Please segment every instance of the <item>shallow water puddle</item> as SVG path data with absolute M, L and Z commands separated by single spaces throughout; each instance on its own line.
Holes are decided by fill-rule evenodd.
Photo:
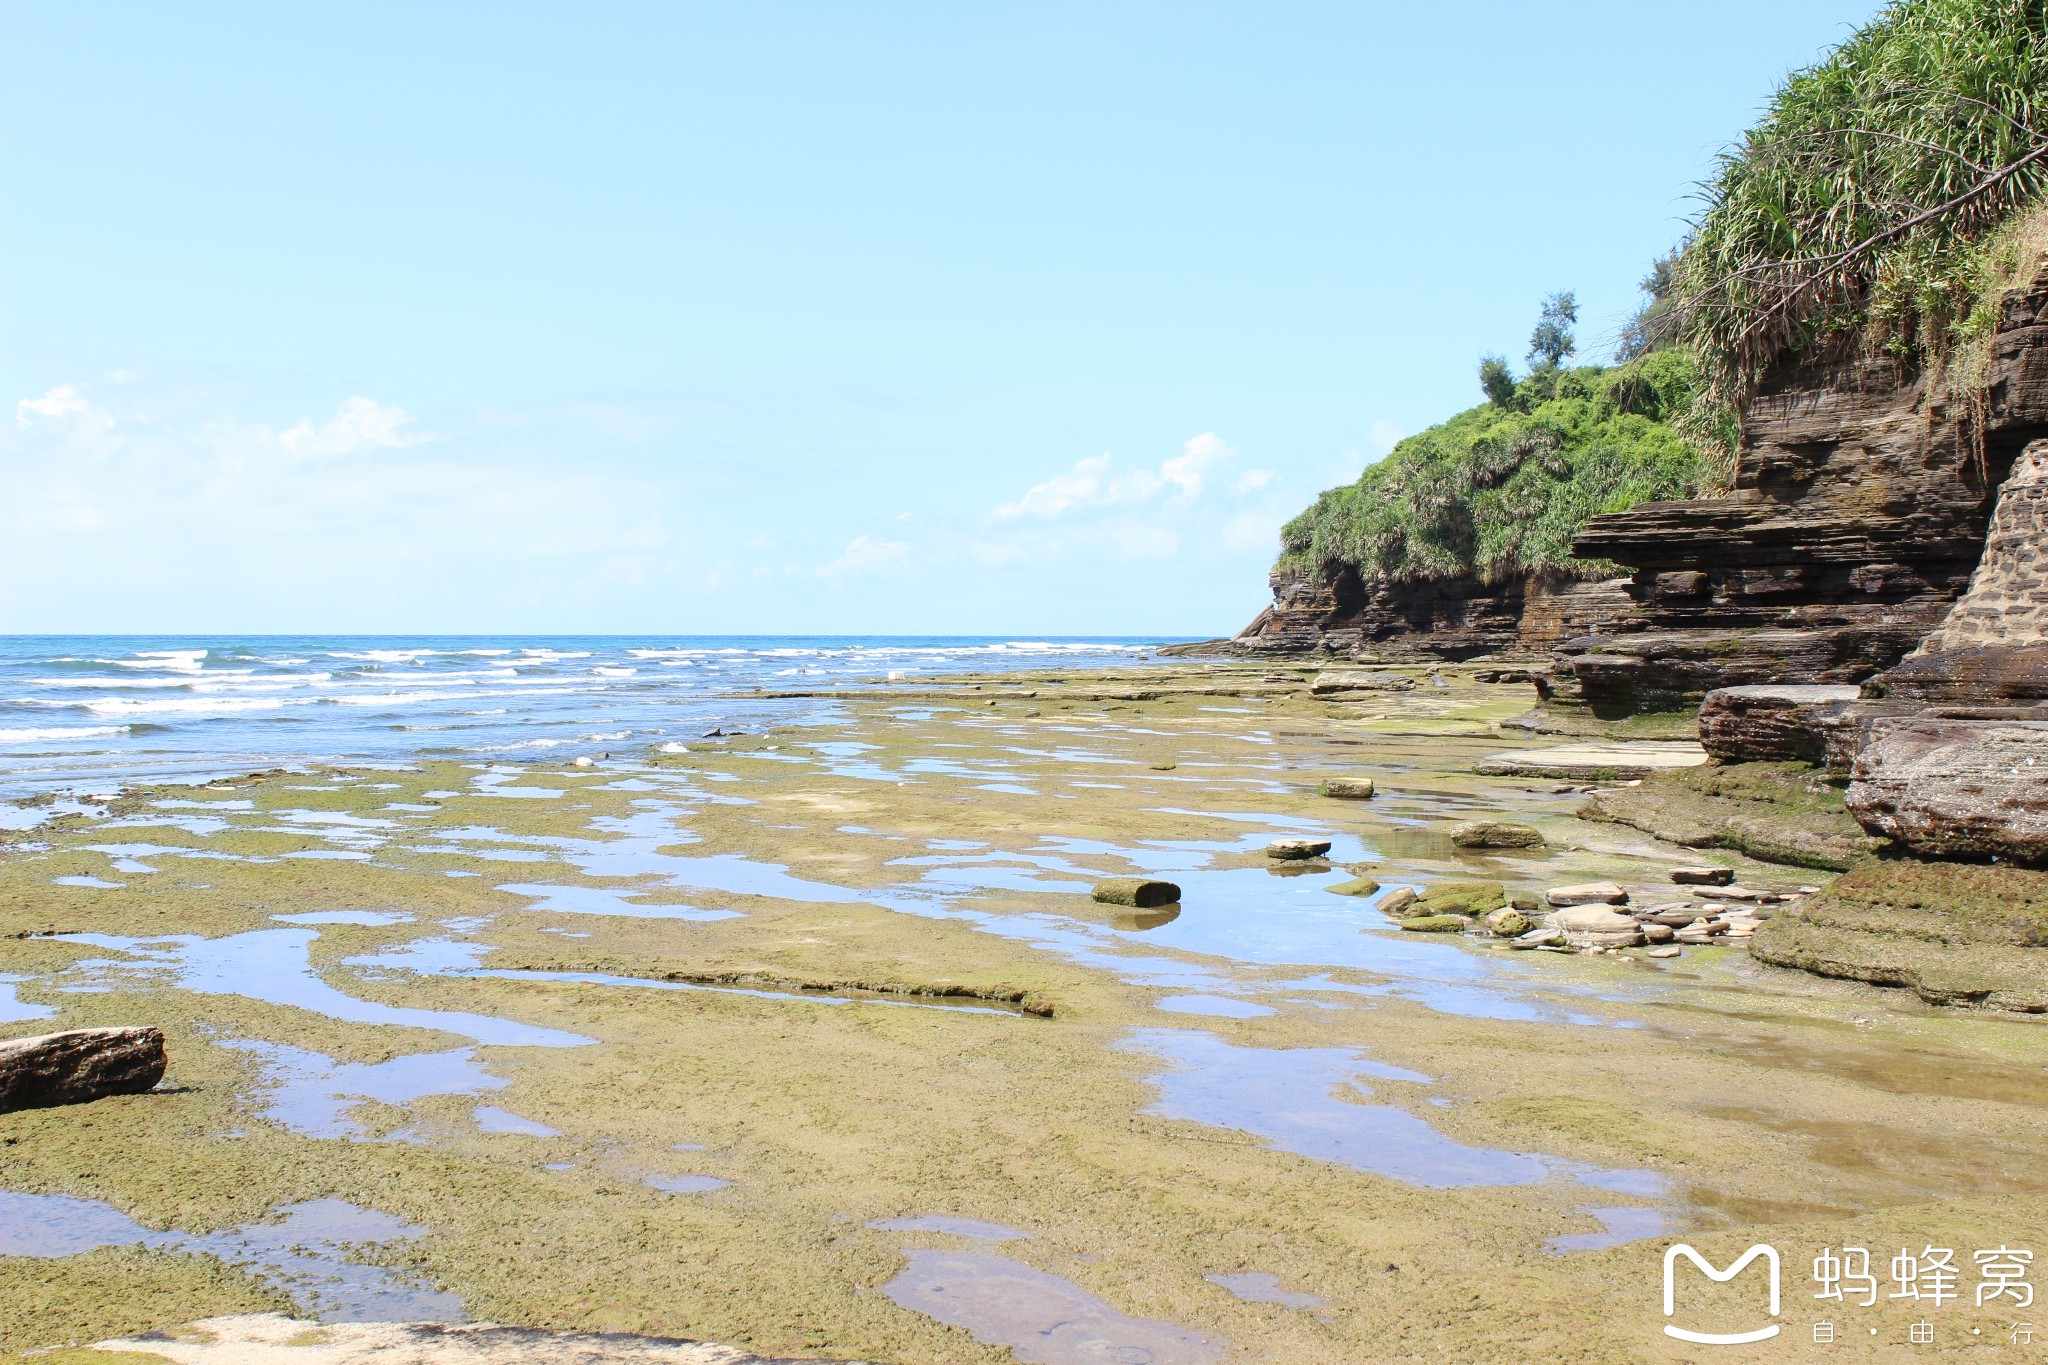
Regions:
M 396 1270 L 348 1262 L 351 1247 L 387 1245 L 419 1238 L 427 1230 L 338 1199 L 320 1199 L 276 1209 L 281 1219 L 208 1234 L 149 1231 L 108 1203 L 66 1195 L 0 1192 L 0 1256 L 63 1258 L 102 1247 L 127 1246 L 209 1255 L 242 1268 L 290 1295 L 298 1308 L 322 1322 L 463 1321 L 466 1316 L 460 1296 L 434 1290 Z
M 986 1345 L 1009 1347 L 1019 1361 L 1040 1365 L 1207 1365 L 1224 1360 L 1227 1348 L 1216 1339 L 1166 1323 L 1129 1317 L 1075 1283 L 991 1253 L 907 1250 L 908 1266 L 881 1289 L 895 1303 L 964 1330 Z
M 731 1186 L 734 1182 L 720 1178 L 698 1174 L 658 1175 L 651 1174 L 642 1176 L 642 1182 L 654 1189 L 669 1193 L 704 1193 Z
M 1281 1289 L 1276 1275 L 1260 1272 L 1244 1272 L 1232 1274 L 1208 1274 L 1205 1279 L 1224 1288 L 1241 1301 L 1275 1304 L 1303 1309 L 1323 1306 L 1326 1301 L 1314 1295 Z
M 526 909 L 539 912 L 698 921 L 743 917 L 744 912 L 679 905 L 645 903 L 637 899 L 637 892 L 559 884 L 516 883 L 496 886 L 498 891 L 535 899 Z
M 309 1010 L 348 1023 L 396 1025 L 445 1031 L 489 1045 L 560 1047 L 587 1045 L 596 1039 L 480 1014 L 391 1006 L 355 998 L 330 985 L 312 971 L 308 950 L 318 931 L 297 927 L 249 931 L 216 939 L 191 936 L 133 939 L 94 934 L 59 934 L 58 939 L 114 950 L 140 960 L 139 964 L 96 959 L 79 963 L 80 970 L 104 977 L 134 972 L 167 973 L 179 988 L 203 994 L 235 996 Z
M 228 1039 L 221 1046 L 255 1055 L 262 1070 L 258 1116 L 309 1137 L 367 1140 L 370 1132 L 348 1117 L 349 1111 L 368 1101 L 402 1108 L 428 1097 L 454 1095 L 474 1096 L 509 1087 L 510 1082 L 488 1072 L 469 1048 L 394 1057 L 379 1063 L 342 1062 L 317 1052 L 285 1044 L 246 1039 Z M 410 1130 L 400 1130 L 390 1140 L 420 1141 Z
M 473 1115 L 481 1131 L 486 1133 L 529 1136 L 548 1138 L 560 1136 L 560 1131 L 523 1117 L 503 1108 L 485 1105 L 477 1108 Z
M 1003 1226 L 974 1219 L 949 1216 L 919 1216 L 871 1220 L 865 1224 L 867 1228 L 886 1231 L 913 1232 L 934 1232 L 992 1241 L 1027 1239 L 1031 1234 Z
M 1278 1149 L 1371 1172 L 1425 1188 L 1538 1184 L 1556 1177 L 1633 1193 L 1659 1193 L 1665 1182 L 1654 1172 L 1610 1172 L 1540 1155 L 1469 1146 L 1445 1136 L 1424 1120 L 1395 1106 L 1359 1102 L 1345 1095 L 1372 1096 L 1366 1077 L 1431 1085 L 1433 1077 L 1369 1060 L 1346 1048 L 1268 1049 L 1236 1046 L 1203 1031 L 1138 1030 L 1118 1047 L 1166 1059 L 1169 1069 L 1147 1078 L 1159 1090 L 1159 1101 L 1140 1112 L 1253 1133 Z
M 1674 1230 L 1675 1221 L 1667 1211 L 1659 1208 L 1638 1206 L 1584 1208 L 1579 1212 L 1598 1219 L 1604 1226 L 1597 1232 L 1563 1235 L 1550 1239 L 1544 1249 L 1554 1254 L 1585 1250 L 1599 1250 L 1629 1242 L 1665 1236 Z
M 17 985 L 25 978 L 9 977 L 0 977 L 0 1023 L 9 1023 L 53 1017 L 58 1011 L 53 1007 L 20 1001 L 16 994 Z

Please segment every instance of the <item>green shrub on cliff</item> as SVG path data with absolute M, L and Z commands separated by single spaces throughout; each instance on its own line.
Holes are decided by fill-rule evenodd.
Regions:
M 1495 374 L 1488 402 L 1403 441 L 1354 483 L 1327 492 L 1283 529 L 1281 566 L 1318 572 L 1349 563 L 1364 577 L 1396 580 L 1472 577 L 1488 584 L 1534 573 L 1588 578 L 1612 571 L 1612 566 L 1572 559 L 1570 542 L 1589 517 L 1651 500 L 1690 496 L 1706 476 L 1701 458 L 1670 424 L 1691 406 L 1698 378 L 1685 352 L 1663 349 L 1619 367 L 1541 368 L 1507 388 Z
M 1789 78 L 1707 187 L 1707 207 L 1676 266 L 1674 288 L 1680 328 L 1718 397 L 1739 402 L 1771 364 L 1788 355 L 1823 355 L 1858 344 L 1916 358 L 1942 358 L 1957 342 L 1990 330 L 2003 271 L 2000 235 L 2048 192 L 2048 9 L 2037 0 L 1898 0 L 1816 65 Z

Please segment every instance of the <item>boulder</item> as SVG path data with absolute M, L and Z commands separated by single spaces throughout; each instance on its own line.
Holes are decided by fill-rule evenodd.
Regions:
M 1095 901 L 1141 909 L 1150 909 L 1178 903 L 1181 897 L 1181 888 L 1175 883 L 1134 877 L 1120 877 L 1102 880 L 1093 888 L 1092 896 Z
M 1700 742 L 1708 754 L 1721 762 L 1784 761 L 1822 762 L 1827 752 L 1827 731 L 1842 722 L 1862 694 L 1856 685 L 1798 685 L 1768 684 L 1720 688 L 1708 693 L 1699 712 Z
M 1331 841 L 1297 837 L 1274 840 L 1266 846 L 1265 853 L 1270 858 L 1282 860 L 1303 860 L 1322 857 L 1331 849 Z
M 1538 848 L 1545 844 L 1540 832 L 1529 826 L 1497 821 L 1474 821 L 1459 824 L 1450 831 L 1450 839 L 1453 845 L 1460 848 Z
M 1526 892 L 1519 892 L 1509 895 L 1508 902 L 1510 907 L 1527 915 L 1534 915 L 1544 908 L 1541 898 Z
M 1523 950 L 1565 944 L 1565 936 L 1562 931 L 1546 926 L 1539 926 L 1509 941 L 1508 946 L 1514 949 Z
M 1483 914 L 1503 905 L 1506 899 L 1504 888 L 1498 881 L 1459 881 L 1433 884 L 1420 893 L 1419 900 L 1424 910 L 1431 914 L 1447 913 L 1474 916 Z
M 1614 882 L 1599 882 L 1550 888 L 1545 895 L 1551 907 L 1565 907 L 1595 905 L 1619 905 L 1627 903 L 1628 895 L 1624 888 Z
M 112 1095 L 147 1092 L 160 1081 L 167 1067 L 163 1034 L 153 1026 L 73 1030 L 0 1042 L 0 1112 L 81 1103 Z
M 2048 859 L 2048 722 L 1896 718 L 1876 721 L 1854 767 L 1846 802 L 1851 813 L 1870 833 L 1892 837 L 1923 856 L 2003 857 L 2031 863 Z
M 1360 691 L 1410 691 L 1417 685 L 1415 679 L 1407 674 L 1381 670 L 1335 670 L 1318 674 L 1311 683 L 1311 692 L 1320 697 Z
M 1650 958 L 1665 959 L 1677 958 L 1683 953 L 1681 948 L 1674 946 L 1652 947 L 1645 955 Z
M 1374 780 L 1370 778 L 1328 778 L 1321 783 L 1321 794 L 1326 797 L 1348 799 L 1371 799 L 1375 794 Z
M 1687 866 L 1670 868 L 1669 878 L 1674 884 L 1724 886 L 1729 885 L 1734 880 L 1734 872 L 1732 868 L 1712 866 Z
M 1360 877 L 1326 887 L 1327 891 L 1341 895 L 1359 897 L 1372 895 L 1380 889 L 1380 883 L 1372 879 Z
M 1640 924 L 1640 930 L 1645 941 L 1652 944 L 1671 943 L 1676 931 L 1673 927 L 1662 923 L 1648 922 Z
M 1418 932 L 1441 932 L 1460 933 L 1471 927 L 1471 921 L 1462 916 L 1443 914 L 1434 914 L 1401 919 L 1399 926 L 1403 931 Z

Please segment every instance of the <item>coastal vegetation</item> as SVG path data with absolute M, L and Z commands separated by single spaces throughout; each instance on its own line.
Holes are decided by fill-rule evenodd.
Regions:
M 1792 74 L 1703 187 L 1704 208 L 1681 244 L 1650 269 L 1644 306 L 1619 332 L 1615 366 L 1574 366 L 1576 302 L 1568 292 L 1547 299 L 1531 340 L 1528 372 L 1517 379 L 1504 357 L 1486 356 L 1478 374 L 1487 402 L 1405 440 L 1352 484 L 1328 491 L 1283 529 L 1280 570 L 1327 576 L 1348 565 L 1364 580 L 1397 583 L 1458 580 L 1490 586 L 1533 574 L 1558 579 L 1602 577 L 1615 566 L 1573 558 L 1570 544 L 1589 518 L 1649 501 L 1716 494 L 1733 486 L 1740 410 L 1768 369 L 1785 361 L 1889 355 L 1905 367 L 1931 367 L 1966 399 L 1981 386 L 2004 295 L 2033 278 L 2048 247 L 2048 11 L 2026 0 L 1899 0 L 1810 68 Z

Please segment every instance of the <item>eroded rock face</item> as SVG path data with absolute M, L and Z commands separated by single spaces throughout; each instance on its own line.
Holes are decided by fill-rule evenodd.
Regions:
M 2048 722 L 1907 718 L 1875 720 L 1856 761 L 1847 795 L 1848 808 L 1866 830 L 1898 840 L 1919 854 L 1940 857 L 2005 857 L 2036 864 L 2048 859 Z
M 2040 645 L 2048 639 L 2048 441 L 2036 441 L 2024 450 L 1999 489 L 1997 503 L 1987 531 L 1983 551 L 1967 590 L 1939 627 L 1924 640 L 1915 655 L 1928 655 L 1946 651 Z
M 136 1027 L 74 1030 L 0 1042 L 0 1112 L 82 1103 L 111 1095 L 147 1092 L 161 1080 L 167 1066 L 162 1033 L 154 1028 Z
M 2031 442 L 2048 434 L 2048 274 L 2005 302 L 1982 413 L 1888 361 L 1788 366 L 1767 381 L 1745 415 L 1735 490 L 1727 497 L 1652 504 L 1593 519 L 1574 544 L 1574 553 L 1631 566 L 1631 610 L 1558 647 L 1553 701 L 1610 715 L 1693 706 L 1714 688 L 1745 685 L 1857 683 L 1899 662 L 1948 616 L 1980 558 L 1998 486 Z M 1993 624 L 1974 615 L 1958 624 L 1958 643 L 1973 642 Z M 2044 509 L 2030 498 L 2014 512 L 2015 526 Z
M 1277 569 L 1268 577 L 1274 602 L 1232 640 L 1209 646 L 1220 652 L 1327 652 L 1347 656 L 1378 657 L 1431 656 L 1458 660 L 1493 653 L 1547 649 L 1561 639 L 1582 633 L 1630 604 L 1618 581 L 1584 582 L 1538 578 L 1487 585 L 1471 579 L 1400 582 L 1362 579 L 1354 566 L 1334 562 L 1310 571 Z
M 1794 760 L 1817 763 L 1826 756 L 1825 729 L 1860 698 L 1860 690 L 1854 685 L 1823 686 L 1761 685 L 1717 689 L 1707 694 L 1699 715 L 1700 742 L 1710 756 L 1724 763 Z

